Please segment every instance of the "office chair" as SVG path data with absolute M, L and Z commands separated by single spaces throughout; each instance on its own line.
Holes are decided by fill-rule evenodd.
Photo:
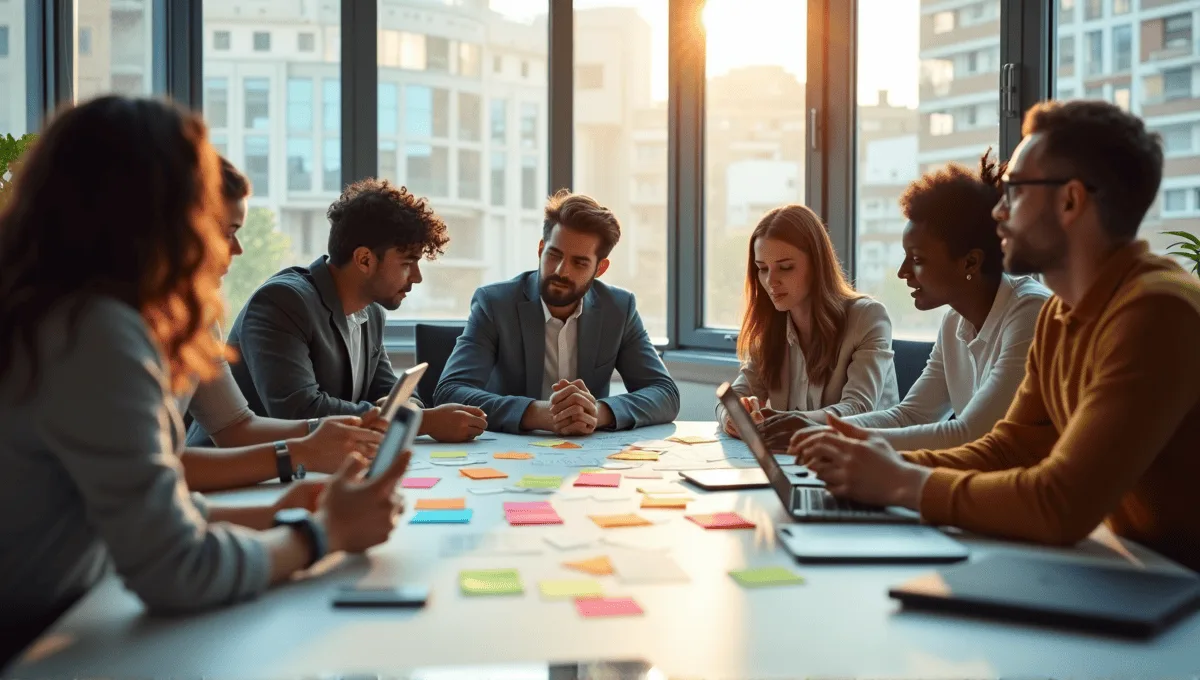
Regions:
M 458 338 L 464 332 L 464 327 L 459 325 L 418 324 L 414 325 L 415 339 L 415 363 L 427 362 L 429 366 L 418 385 L 417 392 L 418 396 L 427 407 L 433 406 L 434 392 Z
M 894 339 L 892 343 L 894 354 L 894 364 L 896 372 L 900 400 L 903 400 L 926 366 L 930 357 L 934 342 L 903 340 Z

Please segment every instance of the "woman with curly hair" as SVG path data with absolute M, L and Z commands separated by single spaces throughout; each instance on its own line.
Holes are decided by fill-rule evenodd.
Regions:
M 247 599 L 309 566 L 329 551 L 362 551 L 387 539 L 401 506 L 393 490 L 410 456 L 402 455 L 387 473 L 365 482 L 365 459 L 353 455 L 325 486 L 295 485 L 274 507 L 209 509 L 201 496 L 189 493 L 178 461 L 184 433 L 175 398 L 200 378 L 210 378 L 226 348 L 209 330 L 222 311 L 217 282 L 229 264 L 230 246 L 219 224 L 221 174 L 201 119 L 167 103 L 107 96 L 61 112 L 42 135 L 14 180 L 14 195 L 0 215 L 0 433 L 0 655 L 0 666 L 112 569 L 152 610 L 187 611 Z

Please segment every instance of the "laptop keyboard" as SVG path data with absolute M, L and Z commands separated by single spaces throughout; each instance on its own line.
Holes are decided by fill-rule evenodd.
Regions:
M 826 490 L 817 488 L 805 488 L 797 490 L 803 493 L 805 502 L 802 506 L 804 515 L 808 517 L 834 521 L 839 520 L 880 520 L 895 521 L 901 518 L 877 506 L 872 506 L 837 498 Z

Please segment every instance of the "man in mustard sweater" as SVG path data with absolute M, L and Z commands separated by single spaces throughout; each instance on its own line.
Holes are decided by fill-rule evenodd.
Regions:
M 1150 254 L 1146 242 L 1135 240 L 1139 225 L 1157 195 L 1164 160 L 1158 136 L 1146 130 L 1141 120 L 1104 101 L 1040 103 L 1025 116 L 1023 138 L 1008 165 L 1004 195 L 995 209 L 1008 271 L 1015 274 L 1041 273 L 1054 295 L 1041 311 L 1027 363 L 1027 374 L 1005 418 L 981 439 L 954 449 L 897 453 L 884 441 L 831 418 L 831 427 L 806 430 L 794 435 L 790 449 L 824 481 L 832 494 L 867 503 L 910 507 L 930 524 L 955 526 L 982 534 L 1059 545 L 1076 544 L 1104 521 L 1117 534 L 1143 544 L 1195 570 L 1200 570 L 1200 516 L 1195 503 L 1200 472 L 1200 284 L 1171 260 Z

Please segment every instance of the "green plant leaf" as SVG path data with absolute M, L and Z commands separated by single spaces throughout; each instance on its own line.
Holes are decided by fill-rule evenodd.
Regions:
M 1200 238 L 1188 232 L 1180 231 L 1165 231 L 1159 233 L 1180 237 L 1193 244 L 1200 247 Z
M 1168 250 L 1178 248 L 1187 251 L 1196 253 L 1200 252 L 1200 247 L 1194 244 L 1182 242 L 1178 242 L 1167 247 Z

